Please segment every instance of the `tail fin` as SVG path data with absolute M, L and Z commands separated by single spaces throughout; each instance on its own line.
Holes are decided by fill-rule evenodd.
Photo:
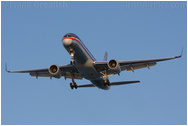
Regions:
M 107 61 L 107 52 L 105 52 L 104 59 L 104 61 Z

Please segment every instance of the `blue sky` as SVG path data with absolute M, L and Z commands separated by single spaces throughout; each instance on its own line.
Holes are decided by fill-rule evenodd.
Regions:
M 1 13 L 1 60 L 2 66 L 1 77 L 1 124 L 11 125 L 16 124 L 98 124 L 104 125 L 117 124 L 129 125 L 146 124 L 187 124 L 187 63 L 187 13 L 186 2 L 103 2 L 60 2 L 2 2 Z M 136 84 L 113 87 L 110 90 L 106 91 L 95 88 L 86 88 L 75 90 L 71 90 L 69 86 L 71 79 L 64 80 L 64 78 L 58 79 L 42 78 L 36 79 L 28 74 L 10 74 L 4 71 L 4 63 L 8 62 L 8 70 L 17 70 L 41 68 L 48 67 L 52 64 L 64 65 L 70 62 L 70 56 L 65 50 L 61 42 L 63 35 L 70 32 L 77 34 L 97 60 L 103 60 L 105 51 L 108 51 L 108 60 L 112 59 L 121 60 L 131 60 L 168 57 L 179 55 L 184 46 L 183 58 L 159 63 L 150 69 L 141 69 L 134 72 L 122 72 L 120 77 L 118 75 L 110 77 L 110 81 L 136 80 L 140 80 L 141 84 Z M 76 84 L 86 84 L 90 81 L 84 80 L 78 80 Z

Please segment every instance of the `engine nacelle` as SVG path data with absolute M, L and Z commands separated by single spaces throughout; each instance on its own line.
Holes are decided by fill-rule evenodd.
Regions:
M 55 64 L 51 65 L 48 69 L 48 70 L 51 76 L 57 78 L 61 78 L 61 70 L 58 68 L 60 67 Z
M 121 68 L 119 64 L 116 60 L 112 59 L 108 62 L 108 67 L 109 67 L 111 72 L 114 74 L 119 74 L 121 72 Z

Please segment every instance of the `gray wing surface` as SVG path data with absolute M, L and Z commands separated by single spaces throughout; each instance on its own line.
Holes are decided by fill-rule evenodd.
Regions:
M 83 78 L 78 71 L 75 66 L 68 64 L 67 65 L 63 65 L 59 66 L 59 67 L 61 71 L 61 76 L 65 76 L 67 78 L 72 78 L 72 73 L 74 73 L 74 78 L 77 79 L 81 79 Z M 50 72 L 49 74 L 48 68 L 44 68 L 34 69 L 26 70 L 12 71 L 8 71 L 6 66 L 6 71 L 10 73 L 28 73 L 32 76 L 41 77 L 51 77 Z
M 128 71 L 134 71 L 134 70 L 148 67 L 156 65 L 158 61 L 159 62 L 168 60 L 177 59 L 175 58 L 180 58 L 182 55 L 178 56 L 172 57 L 161 58 L 151 59 L 135 60 L 132 60 L 118 61 L 119 65 L 120 63 L 121 71 L 127 70 Z M 97 70 L 98 71 L 102 71 L 106 69 L 108 69 L 108 61 L 96 61 L 95 60 L 94 65 Z

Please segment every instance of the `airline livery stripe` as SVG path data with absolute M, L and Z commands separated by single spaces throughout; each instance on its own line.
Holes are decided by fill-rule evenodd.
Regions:
M 93 61 L 95 61 L 93 57 L 92 55 L 91 57 L 91 55 L 86 48 L 82 43 L 82 41 L 81 43 L 78 39 L 71 37 L 65 37 L 64 39 L 63 37 L 63 41 L 65 39 L 71 39 L 77 41 L 82 47 Z
M 71 37 L 65 37 L 64 39 L 63 37 L 63 41 L 65 39 L 71 39 L 76 41 L 80 43 L 78 39 Z

